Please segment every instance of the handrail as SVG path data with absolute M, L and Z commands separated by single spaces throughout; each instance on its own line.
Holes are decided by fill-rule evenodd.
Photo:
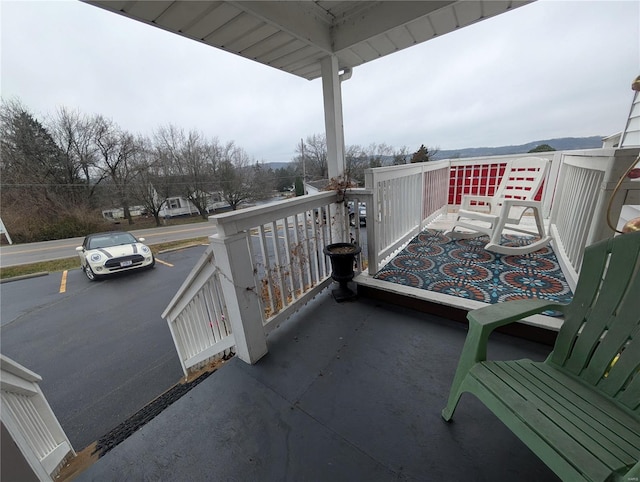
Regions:
M 327 191 L 314 194 L 292 198 L 268 205 L 258 206 L 212 216 L 208 218 L 214 225 L 218 227 L 218 232 L 222 235 L 231 235 L 241 231 L 250 229 L 258 225 L 270 222 L 274 219 L 280 219 L 298 213 L 311 210 L 321 205 L 336 201 L 336 191 Z
M 12 460 L 21 471 L 25 461 L 33 474 L 22 474 L 25 479 L 53 480 L 58 474 L 62 466 L 68 458 L 76 455 L 71 444 L 50 407 L 39 385 L 42 378 L 35 373 L 3 355 L 0 355 L 1 402 L 0 419 L 24 459 L 23 464 L 18 460 Z

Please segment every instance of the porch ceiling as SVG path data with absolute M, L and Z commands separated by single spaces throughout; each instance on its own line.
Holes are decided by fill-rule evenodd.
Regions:
M 321 77 L 320 60 L 330 54 L 337 55 L 340 69 L 348 69 L 529 3 L 533 0 L 471 1 L 452 0 L 436 1 L 207 1 L 86 0 L 88 3 L 125 16 L 310 80 Z

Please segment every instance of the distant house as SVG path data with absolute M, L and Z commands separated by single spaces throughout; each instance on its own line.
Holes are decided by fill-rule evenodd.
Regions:
M 102 210 L 102 215 L 104 219 L 115 221 L 119 220 L 124 219 L 124 212 L 123 208 L 112 208 L 108 209 Z M 130 212 L 132 216 L 139 216 L 145 214 L 146 210 L 143 206 L 130 206 Z
M 159 212 L 159 217 L 166 218 L 199 214 L 199 211 L 193 203 L 178 192 L 172 184 L 169 184 L 168 195 Z M 207 199 L 207 204 L 206 208 L 207 212 L 213 214 L 216 210 L 228 208 L 229 204 L 224 200 L 220 192 L 206 193 Z M 121 207 L 117 208 L 111 208 L 102 210 L 102 214 L 103 218 L 113 221 L 124 219 L 124 210 Z M 132 216 L 139 216 L 147 214 L 147 209 L 143 206 L 131 206 L 130 211 Z M 156 190 L 154 195 L 159 202 L 161 198 Z
M 198 209 L 187 199 L 180 195 L 175 195 L 177 196 L 168 197 L 160 212 L 160 217 L 172 217 L 196 214 L 199 213 Z M 221 193 L 217 192 L 207 193 L 208 199 L 206 208 L 208 213 L 213 213 L 218 209 L 228 208 L 229 204 L 223 199 Z

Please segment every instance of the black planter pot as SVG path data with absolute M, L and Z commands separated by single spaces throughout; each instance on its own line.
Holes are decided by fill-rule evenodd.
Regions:
M 325 255 L 329 256 L 331 261 L 332 271 L 331 275 L 333 280 L 339 283 L 340 287 L 332 291 L 335 300 L 339 302 L 353 299 L 356 297 L 356 293 L 348 287 L 348 283 L 354 278 L 354 271 L 355 257 L 361 252 L 361 248 L 355 244 L 349 243 L 335 243 L 326 246 L 323 251 Z

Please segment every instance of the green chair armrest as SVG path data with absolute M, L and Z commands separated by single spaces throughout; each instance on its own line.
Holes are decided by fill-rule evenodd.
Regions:
M 517 300 L 494 304 L 469 312 L 467 316 L 469 323 L 469 329 L 452 384 L 448 405 L 443 412 L 443 418 L 450 419 L 461 392 L 461 386 L 469 371 L 476 363 L 486 360 L 488 338 L 492 331 L 499 327 L 509 324 L 531 315 L 543 312 L 550 309 L 564 311 L 565 305 L 543 300 L 528 299 L 530 300 Z
M 525 300 L 517 300 L 489 305 L 469 312 L 467 316 L 471 326 L 473 323 L 481 325 L 483 330 L 493 331 L 495 328 L 503 326 L 522 319 L 528 316 L 550 310 L 555 310 L 564 312 L 565 305 L 544 300 L 534 299 L 529 299 Z
M 469 330 L 461 357 L 461 362 L 466 353 L 472 353 L 473 357 L 469 360 L 471 364 L 469 368 L 477 362 L 486 360 L 486 349 L 489 336 L 495 329 L 520 320 L 528 316 L 550 310 L 564 311 L 565 305 L 544 300 L 533 299 L 517 300 L 494 304 L 468 312 Z
M 637 463 L 632 467 L 631 467 L 630 471 L 625 474 L 625 479 L 622 480 L 631 481 L 636 481 L 640 480 L 640 461 Z

